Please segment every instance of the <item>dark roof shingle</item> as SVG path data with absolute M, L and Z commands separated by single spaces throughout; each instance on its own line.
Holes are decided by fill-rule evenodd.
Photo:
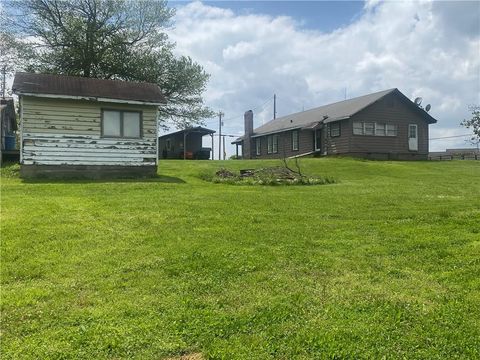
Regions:
M 135 101 L 153 103 L 165 103 L 166 99 L 157 85 L 152 83 L 126 82 L 128 81 L 98 79 L 63 75 L 40 74 L 16 72 L 14 82 L 12 88 L 15 93 L 20 94 L 24 93 L 35 94 L 62 95 L 92 98 L 100 98 L 131 101 Z
M 394 93 L 401 96 L 409 103 L 414 104 L 397 89 L 395 88 L 361 96 L 354 98 L 329 104 L 301 112 L 288 115 L 270 121 L 254 130 L 254 136 L 277 132 L 295 128 L 312 126 L 316 122 L 328 123 L 338 120 L 349 118 L 355 114 L 389 94 Z M 412 107 L 421 113 L 429 123 L 434 123 L 437 121 L 424 111 L 416 106 Z

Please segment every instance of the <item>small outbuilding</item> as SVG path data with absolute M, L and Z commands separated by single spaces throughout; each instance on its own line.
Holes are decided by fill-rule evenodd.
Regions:
M 20 126 L 20 149 L 21 177 L 47 176 L 52 177 L 86 177 L 90 178 L 111 177 L 139 177 L 156 175 L 157 166 L 157 129 L 158 107 L 165 104 L 165 98 L 157 84 L 131 82 L 46 74 L 16 73 L 12 90 L 19 96 Z
M 14 101 L 12 98 L 2 98 L 0 101 L 0 163 L 4 160 L 14 160 L 18 161 L 19 152 L 16 146 L 16 137 L 17 125 L 15 112 Z
M 210 159 L 210 154 L 212 154 L 212 160 L 213 158 L 213 135 L 216 131 L 199 126 L 197 127 L 193 127 L 182 130 L 159 137 L 159 155 L 161 159 L 191 159 L 206 160 Z M 203 147 L 203 136 L 210 135 L 212 147 Z

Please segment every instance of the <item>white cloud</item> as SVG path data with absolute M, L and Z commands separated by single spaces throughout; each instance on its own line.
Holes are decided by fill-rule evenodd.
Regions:
M 248 56 L 252 56 L 256 54 L 259 50 L 256 44 L 242 41 L 234 45 L 229 46 L 223 50 L 223 56 L 224 60 L 240 60 Z
M 364 13 L 351 24 L 329 33 L 302 29 L 298 20 L 287 17 L 274 17 L 258 14 L 236 14 L 231 11 L 210 6 L 198 2 L 190 3 L 178 9 L 175 28 L 169 35 L 177 44 L 177 52 L 189 55 L 204 66 L 212 75 L 206 97 L 208 104 L 214 108 L 224 110 L 226 120 L 224 132 L 238 134 L 243 132 L 243 112 L 265 102 L 275 91 L 278 99 L 277 109 L 279 116 L 343 99 L 346 87 L 348 98 L 375 91 L 396 87 L 411 99 L 422 95 L 425 104 L 430 103 L 432 107 L 431 114 L 439 120 L 438 124 L 430 127 L 432 134 L 456 134 L 469 132 L 459 127 L 459 122 L 468 116 L 468 104 L 480 103 L 480 37 L 478 3 L 442 2 L 382 2 L 373 0 L 365 3 Z M 272 118 L 272 102 L 264 108 L 255 110 L 255 127 Z M 454 141 L 431 143 L 432 149 L 466 145 L 461 138 Z M 218 122 L 212 120 L 206 123 L 214 128 Z

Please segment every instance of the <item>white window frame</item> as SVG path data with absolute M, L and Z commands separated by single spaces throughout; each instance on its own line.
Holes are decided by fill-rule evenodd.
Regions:
M 352 128 L 353 130 L 353 135 L 364 135 L 363 124 L 363 122 L 353 122 Z M 356 132 L 356 131 L 360 130 L 360 133 Z M 358 123 L 361 126 L 359 127 L 358 128 Z M 357 124 L 357 127 L 354 125 Z
M 258 137 L 255 139 L 256 143 L 256 154 L 257 156 L 261 155 L 261 139 L 262 138 Z
M 386 124 L 384 123 L 375 123 L 375 136 L 386 136 Z M 383 126 L 383 134 L 379 133 L 379 124 L 382 128 Z
M 375 122 L 376 123 L 368 122 L 352 122 L 352 129 L 353 135 L 366 136 L 396 137 L 398 134 L 398 124 L 379 123 Z M 366 124 L 373 124 L 373 134 L 366 134 Z M 379 125 L 382 125 L 384 129 L 384 134 L 379 134 Z M 361 124 L 361 133 L 358 133 L 360 129 L 359 124 Z
M 299 131 L 297 130 L 293 130 L 292 133 L 292 151 L 298 151 L 299 149 Z
M 385 130 L 386 136 L 394 137 L 398 135 L 398 126 L 395 124 L 386 124 L 386 126 Z M 389 134 L 390 131 L 394 132 L 392 133 L 394 134 Z
M 267 154 L 271 154 L 273 151 L 273 139 L 272 135 L 268 135 L 270 136 L 267 136 Z
M 278 153 L 278 143 L 279 135 L 273 135 L 273 153 Z
M 364 122 L 363 125 L 363 132 L 365 136 L 375 136 L 375 123 L 373 122 Z M 371 124 L 371 133 L 367 133 L 367 124 L 368 124 L 369 129 Z

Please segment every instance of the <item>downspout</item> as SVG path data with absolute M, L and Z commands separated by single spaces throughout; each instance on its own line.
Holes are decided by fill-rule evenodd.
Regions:
M 328 146 L 327 142 L 328 134 L 328 126 L 325 122 L 325 120 L 327 120 L 329 116 L 328 115 L 324 115 L 323 117 L 322 124 L 322 137 L 323 137 L 321 146 L 324 146 L 323 153 L 321 148 L 320 151 L 324 157 L 325 156 L 328 155 Z
M 211 139 L 211 159 L 214 160 L 214 137 L 213 132 L 211 135 L 210 133 Z
M 157 171 L 158 171 L 159 157 L 159 136 L 158 132 L 159 124 L 159 111 L 157 106 L 155 117 L 156 115 L 156 159 L 155 163 L 157 167 Z
M 20 116 L 20 164 L 24 165 L 23 164 L 23 142 L 24 126 L 23 107 L 23 96 L 21 95 L 19 96 Z
M 186 160 L 186 134 L 187 136 L 186 131 L 186 130 L 185 128 L 184 134 L 183 145 L 184 149 L 183 154 L 183 160 Z

